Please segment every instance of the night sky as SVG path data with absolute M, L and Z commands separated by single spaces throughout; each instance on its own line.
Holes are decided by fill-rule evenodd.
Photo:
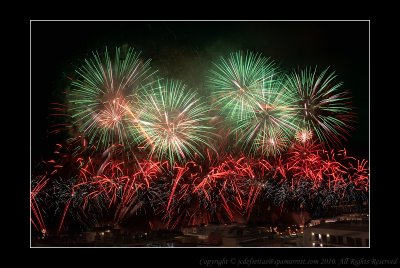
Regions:
M 105 46 L 113 50 L 115 46 L 129 45 L 142 52 L 142 59 L 152 58 L 152 67 L 159 70 L 162 77 L 184 80 L 188 85 L 201 91 L 203 87 L 205 74 L 212 61 L 238 50 L 250 50 L 271 58 L 287 70 L 294 68 L 318 65 L 319 70 L 329 66 L 339 75 L 339 80 L 344 82 L 343 88 L 348 89 L 351 93 L 358 118 L 348 142 L 344 144 L 350 154 L 359 157 L 368 158 L 369 120 L 369 35 L 368 22 L 273 22 L 269 21 L 255 22 L 157 22 L 151 21 L 138 22 L 32 22 L 31 43 L 31 78 L 32 157 L 34 161 L 48 157 L 53 150 L 57 138 L 47 134 L 52 121 L 48 116 L 51 112 L 51 102 L 64 102 L 63 91 L 68 83 L 67 77 L 80 65 L 83 59 L 90 57 L 90 53 L 95 50 L 102 51 Z

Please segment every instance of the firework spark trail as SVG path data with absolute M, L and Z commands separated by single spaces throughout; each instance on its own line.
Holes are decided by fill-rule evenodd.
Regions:
M 175 167 L 175 168 L 177 171 L 177 173 L 174 180 L 173 185 L 171 192 L 166 209 L 168 210 L 170 206 L 172 199 L 174 196 L 175 191 L 180 179 L 181 179 L 183 174 L 188 170 L 187 164 L 186 163 L 185 167 Z
M 132 122 L 134 126 L 135 126 L 139 127 L 140 133 L 145 137 L 147 142 L 152 148 L 152 151 L 154 146 L 152 141 L 147 133 L 143 127 L 140 121 L 135 115 L 129 107 L 128 105 L 122 105 L 120 104 L 123 109 L 128 113 L 128 115 L 132 117 L 134 121 Z
M 317 187 L 319 182 L 323 179 L 322 176 L 324 171 L 323 160 L 320 155 L 321 148 L 320 145 L 311 140 L 304 143 L 295 143 L 293 148 L 288 154 L 289 156 L 287 160 L 287 170 L 293 173 L 292 182 L 292 190 L 296 184 L 296 187 L 300 181 L 295 178 L 308 178 L 314 180 L 314 187 Z
M 331 184 L 333 180 L 334 185 L 334 189 L 336 189 L 337 183 L 340 182 L 343 175 L 348 173 L 347 167 L 346 167 L 336 160 L 334 151 L 332 149 L 331 154 L 331 156 L 326 159 L 323 163 L 323 169 L 324 169 L 323 173 L 328 179 L 328 188 L 331 189 Z
M 72 199 L 69 199 L 66 204 L 64 210 L 63 214 L 62 215 L 60 223 L 58 228 L 58 232 L 56 233 L 60 233 L 62 227 L 64 222 L 65 217 Z
M 34 224 L 35 228 L 39 231 L 44 230 L 46 230 L 46 228 L 42 215 L 40 211 L 40 208 L 36 200 L 36 197 L 39 192 L 41 192 L 48 182 L 49 180 L 50 179 L 45 176 L 43 176 L 32 190 L 30 196 L 31 206 L 31 210 L 32 210 L 36 220 L 38 224 L 36 224 L 35 223 L 34 219 L 31 218 L 31 222 Z M 40 229 L 41 230 L 38 229 L 37 225 L 39 225 Z
M 144 203 L 140 200 L 138 200 L 138 196 L 140 191 L 152 191 L 151 187 L 151 183 L 156 180 L 161 171 L 162 162 L 154 162 L 150 160 L 145 160 L 141 163 L 137 163 L 139 167 L 135 173 L 131 175 L 125 176 L 126 180 L 121 196 L 121 200 L 114 217 L 118 222 L 122 220 L 126 216 L 128 212 L 133 212 L 140 208 Z M 131 207 L 135 205 L 134 209 Z

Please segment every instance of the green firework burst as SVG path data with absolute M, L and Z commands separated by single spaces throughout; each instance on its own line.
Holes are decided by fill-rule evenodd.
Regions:
M 295 119 L 295 107 L 293 103 L 294 98 L 292 92 L 288 91 L 282 87 L 283 75 L 277 73 L 270 77 L 258 101 L 254 102 L 254 106 L 246 110 L 246 115 L 242 120 L 238 120 L 237 126 L 233 131 L 238 135 L 238 143 L 242 143 L 242 147 L 247 148 L 255 154 L 268 155 L 266 156 L 280 154 L 287 146 L 290 140 L 294 137 L 295 133 L 298 129 Z
M 127 130 L 126 126 L 135 122 L 135 116 L 128 105 L 134 104 L 137 93 L 140 89 L 153 81 L 153 73 L 150 69 L 150 60 L 143 62 L 140 58 L 140 52 L 136 52 L 131 48 L 124 49 L 116 48 L 114 54 L 110 54 L 106 48 L 104 53 L 93 52 L 93 57 L 85 60 L 83 65 L 76 70 L 76 79 L 72 82 L 67 96 L 69 103 L 69 111 L 72 117 L 73 122 L 88 139 L 89 143 L 103 149 L 115 144 L 129 145 L 135 134 Z
M 168 159 L 172 164 L 175 160 L 182 161 L 192 159 L 197 155 L 202 156 L 201 149 L 205 146 L 213 148 L 207 140 L 213 135 L 211 126 L 207 126 L 207 122 L 211 119 L 208 115 L 209 108 L 195 92 L 188 89 L 182 82 L 170 80 L 161 80 L 149 90 L 143 93 L 140 98 L 141 108 L 139 113 L 139 123 L 142 134 L 137 137 L 137 142 L 150 151 L 150 158 L 154 155 L 161 159 Z
M 217 63 L 213 63 L 213 67 L 210 71 L 207 81 L 207 86 L 211 92 L 212 96 L 215 100 L 215 106 L 219 108 L 222 114 L 224 114 L 229 121 L 235 122 L 244 118 L 247 111 L 257 105 L 258 101 L 262 99 L 263 93 L 265 89 L 271 81 L 271 77 L 275 75 L 277 68 L 273 62 L 257 53 L 239 51 L 235 53 L 231 53 L 229 57 L 220 59 Z
M 318 75 L 316 66 L 313 71 L 310 67 L 300 71 L 294 71 L 288 75 L 284 86 L 288 91 L 292 93 L 295 99 L 296 109 L 296 115 L 299 127 L 312 130 L 323 144 L 328 145 L 340 145 L 342 139 L 346 140 L 349 131 L 353 127 L 349 124 L 354 122 L 355 114 L 352 109 L 350 93 L 342 89 L 342 82 L 335 82 L 336 77 L 335 72 L 328 73 L 328 67 Z

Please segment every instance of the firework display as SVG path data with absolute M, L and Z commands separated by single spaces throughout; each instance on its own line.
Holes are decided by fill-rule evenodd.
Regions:
M 66 115 L 77 130 L 72 137 L 55 145 L 54 157 L 36 164 L 32 172 L 31 195 L 32 227 L 40 232 L 51 226 L 57 226 L 53 232 L 62 233 L 67 222 L 75 221 L 88 227 L 107 222 L 121 223 L 139 214 L 159 216 L 167 229 L 175 229 L 179 226 L 205 224 L 212 222 L 226 223 L 251 220 L 255 208 L 267 211 L 268 204 L 281 207 L 288 206 L 313 211 L 318 206 L 327 207 L 344 203 L 361 202 L 368 200 L 369 182 L 368 160 L 360 160 L 348 155 L 346 150 L 339 146 L 349 133 L 354 118 L 349 93 L 341 90 L 342 84 L 334 82 L 336 76 L 325 69 L 319 75 L 316 68 L 287 73 L 270 60 L 257 53 L 239 51 L 219 60 L 211 66 L 206 84 L 212 98 L 208 100 L 180 81 L 157 77 L 150 67 L 150 61 L 142 61 L 139 53 L 132 49 L 121 50 L 117 48 L 112 56 L 107 49 L 102 54 L 96 53 L 78 69 L 67 93 L 67 105 L 58 105 L 57 113 Z M 55 133 L 63 131 L 58 124 Z

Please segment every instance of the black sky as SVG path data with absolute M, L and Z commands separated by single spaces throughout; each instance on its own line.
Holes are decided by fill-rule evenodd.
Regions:
M 31 27 L 31 68 L 32 88 L 31 92 L 32 144 L 32 159 L 44 158 L 52 151 L 55 138 L 47 135 L 49 125 L 50 103 L 63 101 L 62 91 L 68 82 L 66 78 L 94 50 L 103 50 L 105 46 L 110 48 L 127 44 L 142 52 L 142 59 L 152 58 L 152 67 L 158 68 L 163 76 L 183 80 L 192 87 L 202 89 L 205 71 L 209 68 L 211 61 L 240 49 L 261 52 L 265 57 L 270 57 L 286 69 L 317 65 L 321 69 L 330 66 L 339 75 L 339 79 L 344 82 L 344 88 L 351 92 L 358 117 L 354 130 L 345 146 L 349 150 L 351 155 L 368 158 L 369 116 L 369 31 L 368 22 L 273 22 L 269 21 L 257 22 L 158 22 L 152 21 L 140 22 L 39 22 L 33 21 Z

